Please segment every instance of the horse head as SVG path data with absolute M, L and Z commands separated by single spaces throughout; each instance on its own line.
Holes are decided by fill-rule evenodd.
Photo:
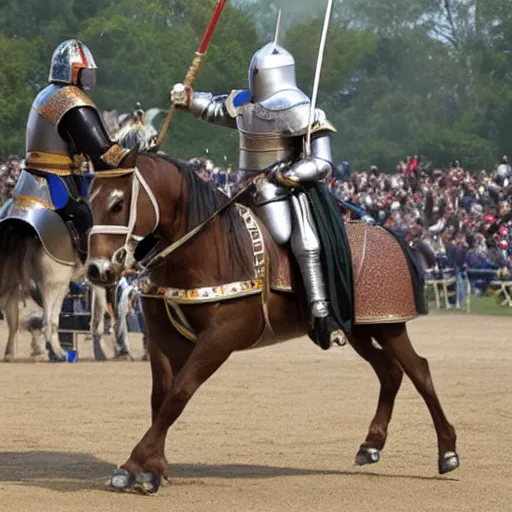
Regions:
M 89 234 L 87 269 L 87 277 L 94 284 L 101 286 L 109 286 L 117 282 L 123 270 L 134 262 L 134 248 L 141 239 L 157 230 L 160 224 L 160 206 L 155 194 L 162 177 L 156 171 L 150 157 L 140 154 L 137 161 L 148 160 L 146 177 L 136 168 L 97 172 L 90 186 L 88 198 L 93 218 L 93 226 Z
M 93 226 L 90 232 L 87 268 L 87 277 L 93 283 L 104 287 L 116 283 L 124 269 L 132 267 L 135 263 L 135 247 L 139 244 L 138 251 L 147 240 L 156 240 L 163 245 L 168 246 L 211 217 L 229 199 L 209 183 L 202 181 L 188 164 L 159 154 L 140 153 L 136 168 L 97 172 L 89 190 L 89 201 L 93 217 Z M 235 207 L 230 205 L 221 215 L 214 218 L 203 231 L 203 236 L 187 241 L 187 246 L 174 253 L 170 259 L 174 280 L 181 281 L 187 279 L 186 272 L 196 277 L 204 269 L 205 256 L 215 269 L 217 279 L 247 274 L 247 264 L 252 274 L 252 263 L 249 240 L 243 221 Z

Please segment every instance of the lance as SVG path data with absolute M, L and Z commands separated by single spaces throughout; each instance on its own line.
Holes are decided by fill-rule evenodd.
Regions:
M 216 5 L 213 11 L 212 17 L 206 29 L 198 50 L 195 54 L 194 58 L 185 76 L 184 85 L 187 89 L 192 86 L 192 84 L 197 74 L 216 26 L 220 17 L 222 11 L 227 0 L 219 0 Z M 164 140 L 170 124 L 174 116 L 176 109 L 175 105 L 172 105 L 163 123 L 155 143 L 151 149 L 154 151 L 158 151 Z
M 324 21 L 320 44 L 318 54 L 311 101 L 309 122 L 304 147 L 304 154 L 307 159 L 311 154 L 311 131 L 314 120 L 316 104 L 322 67 L 325 46 L 332 7 L 333 0 L 328 0 Z

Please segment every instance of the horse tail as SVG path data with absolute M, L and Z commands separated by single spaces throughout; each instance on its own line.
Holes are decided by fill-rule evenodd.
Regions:
M 25 292 L 29 292 L 33 286 L 32 282 L 41 282 L 43 275 L 42 254 L 44 250 L 42 244 L 32 228 L 22 223 L 16 223 L 5 223 L 0 231 L 0 295 L 16 291 L 21 289 Z
M 43 298 L 40 287 L 39 286 L 35 280 L 31 279 L 28 286 L 28 294 L 31 299 L 41 308 L 43 308 Z

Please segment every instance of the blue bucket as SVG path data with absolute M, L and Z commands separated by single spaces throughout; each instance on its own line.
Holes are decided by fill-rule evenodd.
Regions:
M 76 350 L 70 350 L 66 352 L 66 362 L 71 363 L 76 363 L 78 360 L 78 351 Z

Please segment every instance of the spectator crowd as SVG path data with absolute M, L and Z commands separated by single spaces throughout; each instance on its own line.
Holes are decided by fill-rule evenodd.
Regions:
M 439 265 L 459 269 L 477 269 L 512 270 L 512 168 L 505 155 L 495 169 L 471 173 L 463 167 L 459 161 L 455 161 L 446 169 L 435 168 L 429 163 L 414 156 L 398 163 L 395 172 L 391 174 L 385 173 L 376 168 L 352 172 L 348 162 L 342 162 L 328 181 L 332 193 L 371 217 L 375 223 L 391 228 L 401 233 L 409 243 L 414 245 L 420 240 L 426 242 L 436 255 Z M 208 158 L 195 158 L 190 161 L 200 177 L 206 181 L 211 181 L 228 195 L 232 195 L 240 180 L 238 173 L 218 165 Z M 21 159 L 11 156 L 0 164 L 0 199 L 2 204 L 9 198 L 20 172 Z
M 439 265 L 457 269 L 509 269 L 512 265 L 512 169 L 505 155 L 493 171 L 483 170 L 475 174 L 469 172 L 456 160 L 446 169 L 437 169 L 415 157 L 399 163 L 395 173 L 386 175 L 373 166 L 369 171 L 355 172 L 341 179 L 333 177 L 328 184 L 334 194 L 349 201 L 365 210 L 378 223 L 402 233 L 409 243 L 414 244 L 419 240 L 426 240 L 437 255 Z

